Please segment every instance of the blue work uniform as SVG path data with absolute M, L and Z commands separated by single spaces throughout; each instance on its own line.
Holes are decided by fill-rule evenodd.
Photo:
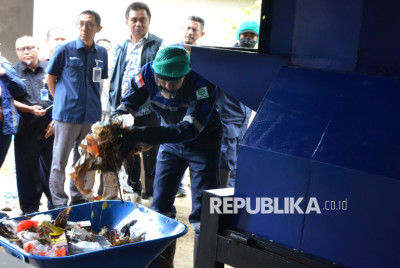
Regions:
M 77 124 L 89 123 L 93 124 L 101 120 L 100 84 L 93 81 L 93 68 L 97 66 L 101 69 L 101 79 L 108 79 L 108 58 L 106 49 L 94 43 L 92 48 L 89 53 L 80 38 L 77 39 L 58 47 L 53 54 L 46 71 L 50 74 L 58 77 L 56 88 L 56 93 L 54 97 L 53 119 L 59 121 Z
M 232 172 L 229 186 L 234 186 L 234 181 L 238 152 L 238 147 L 241 140 L 242 140 L 247 129 L 252 110 L 237 100 L 221 90 L 221 91 L 217 99 L 217 106 L 220 113 L 223 130 L 223 134 L 221 150 L 221 168 Z
M 5 69 L 6 71 L 4 75 L 0 75 L 0 84 L 1 90 L 0 99 L 0 103 L 3 115 L 3 120 L 0 124 L 0 168 L 4 161 L 8 151 L 12 138 L 12 134 L 16 133 L 18 129 L 19 119 L 18 113 L 13 103 L 13 99 L 26 95 L 26 87 L 15 71 L 11 64 L 7 62 L 5 58 L 1 58 L 1 67 Z
M 14 145 L 15 149 L 16 175 L 20 207 L 23 213 L 27 214 L 37 212 L 39 208 L 42 193 L 45 193 L 48 200 L 48 208 L 53 209 L 51 195 L 49 185 L 49 180 L 52 156 L 54 136 L 53 135 L 46 139 L 44 136 L 46 132 L 45 130 L 51 122 L 51 109 L 48 109 L 45 116 L 37 116 L 31 113 L 24 112 L 20 112 L 23 119 L 23 123 L 15 137 Z M 24 64 L 20 62 L 15 65 L 15 70 L 26 85 L 27 91 L 27 96 L 23 98 L 17 98 L 17 100 L 30 106 L 35 105 L 40 105 L 44 109 L 53 104 L 52 98 L 44 85 L 45 71 L 48 63 L 40 60 L 34 71 L 33 71 Z
M 79 148 L 80 143 L 89 132 L 93 123 L 101 120 L 101 116 L 100 79 L 108 79 L 108 58 L 106 49 L 94 43 L 90 49 L 86 47 L 80 38 L 57 47 L 51 58 L 46 71 L 49 75 L 57 76 L 57 81 L 55 91 L 53 112 L 52 116 L 55 121 L 53 126 L 55 138 L 53 148 L 53 157 L 50 177 L 49 181 L 53 204 L 56 207 L 62 207 L 67 205 L 69 197 L 64 190 L 65 174 L 65 170 L 68 160 L 68 155 L 73 147 L 73 163 L 76 163 L 80 157 Z M 70 188 L 71 205 L 78 204 L 84 202 L 84 198 L 71 179 Z M 101 72 L 101 75 L 96 76 L 93 74 Z
M 187 167 L 190 168 L 192 201 L 192 209 L 189 220 L 196 232 L 200 232 L 200 223 L 202 194 L 204 190 L 219 188 L 219 174 L 220 152 L 222 133 L 222 127 L 215 103 L 219 89 L 192 70 L 186 76 L 181 89 L 175 99 L 165 99 L 155 81 L 155 75 L 151 63 L 145 65 L 132 82 L 132 89 L 122 99 L 118 109 L 135 115 L 141 105 L 149 98 L 153 108 L 162 118 L 162 127 L 149 127 L 141 128 L 142 134 L 140 139 L 149 144 L 161 144 L 157 159 L 152 209 L 170 217 L 176 217 L 176 210 L 173 204 L 180 181 Z

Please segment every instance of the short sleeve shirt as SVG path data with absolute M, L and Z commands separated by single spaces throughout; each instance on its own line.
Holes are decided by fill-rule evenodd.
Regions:
M 75 40 L 60 46 L 56 49 L 50 61 L 46 71 L 47 73 L 58 77 L 57 80 L 54 99 L 53 116 L 54 120 L 78 124 L 89 123 L 91 124 L 101 120 L 100 82 L 93 82 L 93 68 L 98 67 L 101 69 L 101 79 L 108 79 L 108 59 L 106 49 L 94 43 L 92 48 L 89 52 L 79 37 Z

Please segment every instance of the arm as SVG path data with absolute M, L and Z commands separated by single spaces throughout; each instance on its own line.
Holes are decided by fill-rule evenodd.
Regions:
M 47 74 L 47 77 L 46 82 L 50 91 L 50 92 L 54 98 L 55 95 L 56 85 L 57 79 L 58 77 L 53 75 Z
M 19 77 L 17 73 L 14 69 L 11 64 L 7 62 L 2 58 L 0 58 L 0 78 L 8 89 L 13 98 L 14 98 L 26 95 L 26 86 L 22 80 Z
M 23 112 L 31 113 L 37 116 L 44 116 L 46 113 L 46 111 L 41 109 L 43 108 L 42 107 L 38 105 L 34 105 L 30 106 L 16 100 L 14 100 L 14 104 L 18 111 Z
M 140 106 L 144 104 L 149 97 L 147 85 L 146 76 L 143 67 L 138 75 L 131 81 L 132 87 L 126 94 L 122 96 L 121 101 L 121 105 L 116 109 L 116 113 L 120 112 L 123 113 L 131 113 L 134 117 L 138 111 Z
M 144 142 L 150 145 L 153 145 L 167 143 L 180 143 L 191 142 L 197 139 L 201 132 L 213 121 L 213 115 L 218 89 L 210 83 L 208 83 L 192 92 L 191 101 L 184 117 L 181 122 L 180 122 L 175 125 L 162 126 L 156 127 L 133 127 L 132 139 L 136 141 Z M 199 94 L 203 92 L 203 96 Z

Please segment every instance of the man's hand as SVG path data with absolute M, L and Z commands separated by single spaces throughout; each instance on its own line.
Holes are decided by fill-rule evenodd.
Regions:
M 44 116 L 46 113 L 45 109 L 44 111 L 42 107 L 43 106 L 36 105 L 34 105 L 30 107 L 30 109 L 31 113 L 37 116 Z
M 44 137 L 47 139 L 53 135 L 54 134 L 54 130 L 53 125 L 54 121 L 51 121 L 48 126 L 47 126 L 45 130 L 46 132 Z

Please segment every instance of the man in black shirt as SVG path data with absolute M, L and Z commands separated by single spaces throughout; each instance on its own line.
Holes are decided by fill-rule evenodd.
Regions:
M 44 80 L 46 76 L 45 70 L 48 63 L 43 61 L 39 61 L 38 56 L 39 49 L 36 40 L 32 37 L 28 36 L 24 36 L 16 40 L 16 52 L 20 61 L 14 67 L 18 74 L 26 85 L 28 95 L 24 98 L 17 98 L 15 104 L 24 122 L 20 125 L 20 129 L 18 133 L 15 137 L 15 155 L 17 183 L 20 207 L 24 215 L 25 214 L 33 213 L 39 210 L 40 201 L 43 191 L 48 198 L 48 208 L 52 210 L 51 194 L 49 188 L 49 177 L 52 158 L 53 144 L 54 139 L 51 115 L 51 108 L 53 101 L 51 95 L 45 85 Z

